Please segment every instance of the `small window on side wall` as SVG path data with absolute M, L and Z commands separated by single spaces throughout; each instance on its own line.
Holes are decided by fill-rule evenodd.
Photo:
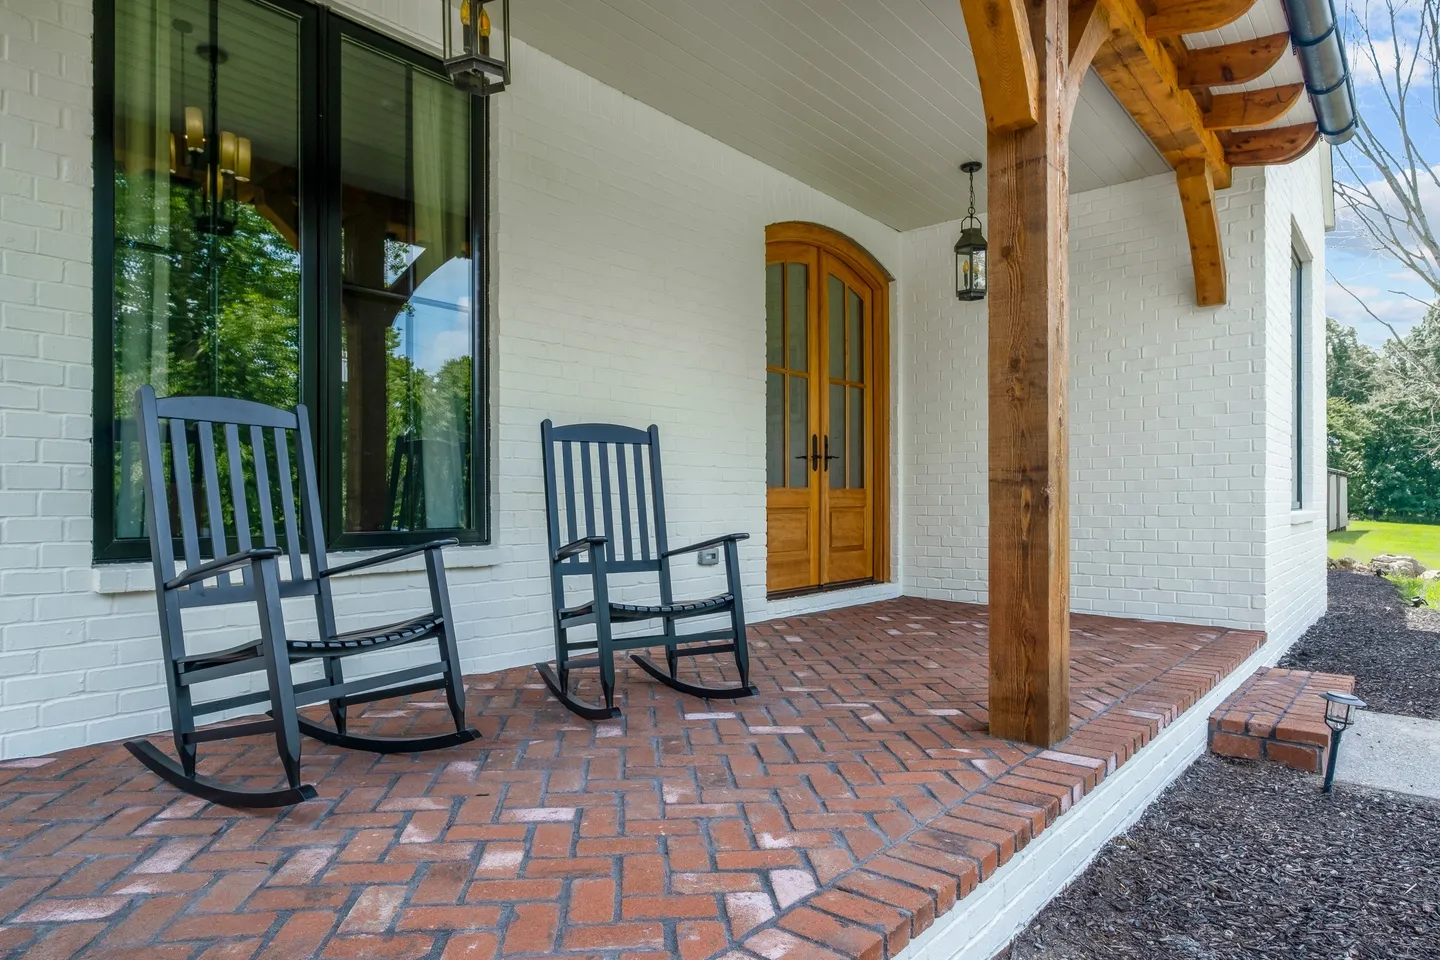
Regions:
M 1306 307 L 1305 286 L 1307 269 L 1298 252 L 1292 251 L 1292 271 L 1291 286 L 1292 304 L 1293 388 L 1292 433 L 1292 509 L 1300 510 L 1305 506 L 1304 485 L 1308 478 L 1305 470 L 1306 419 L 1308 414 L 1305 402 L 1305 383 L 1308 373 L 1305 357 L 1306 323 L 1305 312 Z

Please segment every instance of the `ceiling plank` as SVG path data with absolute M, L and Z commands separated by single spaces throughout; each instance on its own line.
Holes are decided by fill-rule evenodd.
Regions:
M 1214 95 L 1210 108 L 1204 114 L 1204 127 L 1209 130 L 1240 130 L 1261 127 L 1278 119 L 1290 110 L 1299 99 L 1304 90 L 1304 83 L 1293 83 L 1260 90 Z
M 1184 65 L 1179 69 L 1179 81 L 1181 85 L 1191 89 L 1247 83 L 1260 77 L 1278 62 L 1290 45 L 1291 39 L 1288 33 L 1283 32 L 1251 40 L 1205 48 L 1190 49 Z
M 1102 0 L 1109 16 L 1110 33 L 1092 60 L 1092 67 L 1173 169 L 1186 159 L 1203 159 L 1209 164 L 1217 188 L 1229 187 L 1230 173 L 1223 147 L 1214 132 L 1204 126 L 1204 114 L 1193 94 L 1179 84 L 1174 60 L 1161 43 L 1146 34 L 1146 16 L 1136 0 Z
M 1177 181 L 1191 254 L 1197 304 L 1201 306 L 1223 305 L 1227 299 L 1227 278 L 1221 242 L 1220 225 L 1215 202 L 1215 186 L 1209 166 L 1202 160 L 1184 160 L 1176 169 Z
M 1146 18 L 1146 33 L 1151 38 L 1171 37 L 1214 30 L 1229 24 L 1243 16 L 1254 4 L 1256 0 L 1157 0 L 1154 13 Z
M 1024 0 L 960 0 L 976 67 L 988 128 L 992 133 L 1014 131 L 1034 126 L 1039 120 L 1038 78 L 1035 53 L 1032 47 Z
M 1227 160 L 1233 166 L 1252 166 L 1288 163 L 1307 153 L 1320 138 L 1318 126 L 1313 123 L 1303 123 L 1285 127 L 1221 135 Z

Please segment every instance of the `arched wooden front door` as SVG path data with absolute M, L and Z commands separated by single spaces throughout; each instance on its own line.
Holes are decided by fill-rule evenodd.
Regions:
M 768 592 L 776 595 L 888 578 L 888 358 L 888 275 L 868 253 L 844 235 L 813 224 L 791 222 L 767 227 L 767 488 Z

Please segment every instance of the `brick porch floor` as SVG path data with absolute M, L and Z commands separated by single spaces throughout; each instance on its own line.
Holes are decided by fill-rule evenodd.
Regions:
M 164 786 L 116 744 L 0 764 L 0 948 L 5 956 L 190 958 L 409 957 L 880 957 L 893 955 L 1260 646 L 1261 633 L 1077 616 L 1073 624 L 1073 736 L 1055 751 L 1036 750 L 986 736 L 986 611 L 981 606 L 904 599 L 756 626 L 752 634 L 758 697 L 737 703 L 696 701 L 649 681 L 636 667 L 623 672 L 624 719 L 594 726 L 578 721 L 550 699 L 531 668 L 468 678 L 469 704 L 483 742 L 419 757 L 374 757 L 306 742 L 303 772 L 321 798 L 288 811 L 255 814 L 207 805 Z M 273 742 L 256 738 L 202 752 L 202 771 L 259 781 L 275 774 Z M 375 704 L 355 727 L 385 733 L 444 727 L 441 703 Z

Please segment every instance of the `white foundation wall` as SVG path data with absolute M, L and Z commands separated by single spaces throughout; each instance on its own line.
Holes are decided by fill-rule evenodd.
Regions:
M 898 273 L 898 233 L 517 41 L 513 87 L 493 101 L 491 323 L 492 546 L 448 550 L 452 597 L 466 671 L 491 670 L 553 656 L 539 446 L 540 421 L 604 420 L 660 427 L 673 545 L 736 530 L 753 534 L 740 548 L 748 616 L 764 619 L 765 492 L 764 227 L 785 220 L 810 220 L 846 233 Z M 91 154 L 90 3 L 65 0 L 0 0 L 0 759 L 163 730 L 168 719 L 149 564 L 93 566 L 91 562 Z M 397 574 L 348 578 L 336 597 L 343 627 L 414 610 L 429 602 L 418 563 Z M 254 613 L 236 608 L 190 611 L 191 640 L 203 649 L 253 637 Z M 706 591 L 722 581 L 722 568 L 698 568 L 690 558 L 677 567 L 678 591 Z M 313 633 L 313 607 L 286 603 L 297 634 Z M 374 1 L 374 14 L 399 16 L 407 5 Z
M 1267 629 L 1286 639 L 1314 619 L 1324 602 L 1324 526 L 1292 524 L 1288 504 L 1277 513 L 1277 497 L 1289 491 L 1288 441 L 1289 375 L 1288 281 L 1291 208 L 1307 210 L 1310 249 L 1323 259 L 1318 170 L 1310 158 L 1282 171 L 1236 171 L 1233 187 L 1217 194 L 1229 280 L 1229 302 L 1218 309 L 1195 307 L 1189 249 L 1173 176 L 1161 176 L 1071 197 L 1071 472 L 1072 608 L 1079 612 Z M 986 305 L 959 303 L 953 295 L 953 245 L 959 226 L 952 223 L 904 234 L 902 264 L 901 382 L 907 384 L 898 435 L 912 485 L 906 490 L 901 535 L 906 594 L 985 602 L 988 559 Z M 1312 394 L 1323 397 L 1323 344 L 1311 343 Z M 1316 412 L 1314 437 L 1323 437 L 1323 412 Z

